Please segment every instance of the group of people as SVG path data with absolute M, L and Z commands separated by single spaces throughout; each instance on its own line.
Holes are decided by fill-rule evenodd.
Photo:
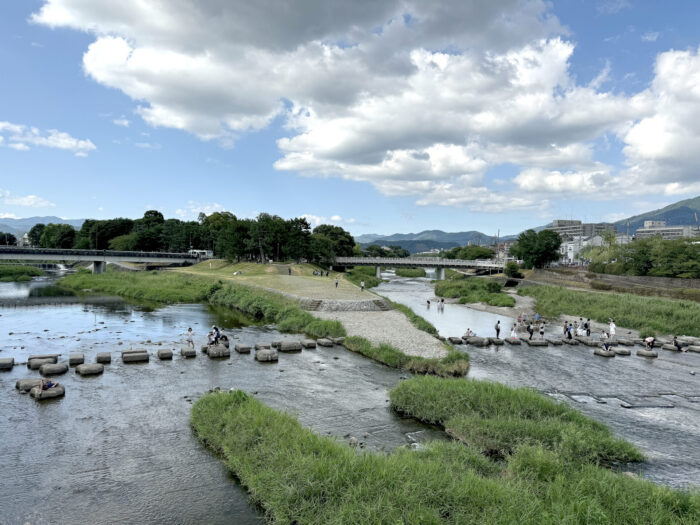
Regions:
M 518 322 L 512 324 L 510 335 L 510 339 L 518 339 L 518 328 L 524 326 L 526 331 L 529 335 L 529 340 L 531 340 L 535 333 L 539 333 L 539 338 L 544 341 L 545 329 L 546 325 L 545 321 L 540 319 L 537 313 L 535 324 L 532 321 L 523 323 L 522 316 L 520 316 Z M 495 324 L 496 336 L 498 338 L 500 331 L 500 320 Z
M 440 298 L 440 300 L 436 302 L 437 307 L 438 311 L 444 311 L 445 303 L 444 298 Z M 430 309 L 431 305 L 431 301 L 427 299 L 426 305 L 427 309 Z
M 329 271 L 325 271 L 325 274 L 324 273 L 324 271 L 316 270 L 314 270 L 313 273 L 314 276 L 323 276 L 325 275 L 327 278 L 329 275 Z M 289 268 L 289 275 L 291 275 L 291 268 Z

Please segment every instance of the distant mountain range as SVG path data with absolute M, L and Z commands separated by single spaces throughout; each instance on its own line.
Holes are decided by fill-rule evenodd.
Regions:
M 46 224 L 52 223 L 55 224 L 68 224 L 79 230 L 85 220 L 86 219 L 81 219 L 65 220 L 55 216 L 46 216 L 44 217 L 33 217 L 16 219 L 8 218 L 0 219 L 0 232 L 4 232 L 11 233 L 16 236 L 20 236 L 29 231 L 34 225 L 39 223 Z
M 488 245 L 494 244 L 497 240 L 495 236 L 487 235 L 477 231 L 455 232 L 446 232 L 439 230 L 426 230 L 418 233 L 384 235 L 376 234 L 367 234 L 356 236 L 355 241 L 366 247 L 372 244 L 400 246 L 412 253 L 417 253 L 437 249 L 448 249 L 458 246 L 464 246 L 470 243 Z M 613 223 L 617 230 L 622 233 L 626 233 L 628 229 L 628 221 L 630 235 L 643 226 L 644 221 L 648 220 L 665 221 L 667 225 L 695 225 L 695 212 L 700 218 L 700 196 L 694 198 L 681 201 L 662 208 L 624 219 Z M 517 239 L 517 235 L 500 236 L 501 241 Z M 539 232 L 552 224 L 531 228 Z

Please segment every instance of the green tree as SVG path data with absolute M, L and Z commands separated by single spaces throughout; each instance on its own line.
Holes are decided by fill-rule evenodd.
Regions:
M 353 251 L 355 244 L 354 239 L 350 233 L 338 226 L 325 224 L 322 224 L 314 228 L 313 232 L 327 237 L 333 243 L 333 251 L 337 257 L 349 256 L 353 256 Z
M 538 233 L 531 229 L 519 234 L 516 244 L 511 249 L 511 253 L 516 257 L 523 260 L 525 267 L 543 268 L 546 264 L 559 260 L 559 249 L 561 245 L 561 238 L 558 233 L 550 230 L 543 230 Z
M 322 234 L 314 232 L 310 237 L 309 252 L 309 259 L 312 261 L 325 266 L 332 264 L 335 260 L 334 245 L 333 241 L 328 237 Z
M 519 271 L 520 269 L 517 263 L 510 261 L 506 263 L 504 270 L 504 274 L 508 277 L 515 278 L 522 278 L 523 274 Z
M 283 244 L 283 250 L 285 257 L 299 261 L 309 253 L 311 232 L 310 226 L 308 222 L 305 218 L 295 218 L 286 221 L 286 237 Z
M 17 241 L 16 236 L 11 233 L 7 232 L 0 232 L 0 244 L 3 245 L 15 245 Z
M 41 223 L 37 223 L 28 231 L 28 236 L 31 246 L 36 247 L 40 245 L 40 239 L 43 232 L 45 228 L 45 225 Z
M 50 223 L 45 227 L 40 239 L 39 245 L 43 248 L 61 248 L 65 249 L 73 247 L 76 235 L 75 229 L 71 226 L 66 224 L 56 224 Z

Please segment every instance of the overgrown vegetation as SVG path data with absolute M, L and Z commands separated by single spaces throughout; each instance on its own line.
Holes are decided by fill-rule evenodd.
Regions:
M 475 449 L 457 442 L 433 442 L 418 450 L 400 448 L 390 454 L 361 453 L 331 438 L 318 435 L 302 426 L 293 416 L 271 409 L 245 393 L 237 392 L 208 394 L 196 402 L 191 412 L 191 423 L 199 439 L 222 456 L 227 466 L 241 481 L 254 503 L 260 505 L 270 523 L 337 524 L 457 524 L 468 523 L 491 524 L 514 523 L 534 525 L 568 523 L 590 524 L 697 523 L 700 518 L 700 496 L 696 493 L 683 493 L 613 472 L 587 462 L 563 459 L 554 450 L 541 446 L 521 445 L 504 461 L 491 461 Z M 423 393 L 411 379 L 392 393 L 392 400 L 409 393 L 421 398 Z M 421 378 L 430 382 L 464 384 L 469 381 Z M 489 402 L 489 396 L 481 395 L 478 399 L 486 403 L 480 411 L 501 404 Z M 462 395 L 449 397 L 441 405 L 464 400 Z M 543 411 L 563 418 L 556 408 L 546 407 Z M 598 424 L 580 423 L 587 432 Z M 451 392 L 438 385 L 438 392 Z M 571 421 L 580 420 L 571 414 Z
M 350 336 L 345 339 L 344 345 L 350 350 L 358 353 L 394 368 L 404 369 L 413 373 L 437 375 L 443 377 L 465 376 L 469 367 L 468 355 L 453 349 L 448 350 L 448 355 L 441 359 L 434 358 L 430 359 L 416 356 L 409 356 L 389 344 L 382 344 L 375 346 L 367 339 L 357 336 Z
M 526 268 L 541 268 L 551 262 L 558 260 L 560 255 L 559 250 L 562 240 L 558 233 L 551 230 L 542 230 L 539 232 L 529 229 L 519 235 L 515 244 L 511 247 L 510 252 L 512 255 L 524 261 L 522 265 Z
M 434 336 L 438 336 L 438 331 L 432 324 L 422 317 L 417 314 L 409 307 L 400 303 L 394 302 L 386 298 L 383 298 L 396 309 L 403 313 L 415 327 Z
M 467 277 L 460 274 L 455 274 L 455 278 L 451 280 L 439 281 L 435 283 L 435 294 L 438 296 L 452 298 L 458 298 L 461 304 L 482 302 L 494 306 L 502 306 L 511 307 L 515 305 L 515 300 L 510 296 L 502 292 L 502 284 L 496 281 L 488 279 L 475 277 Z
M 537 298 L 536 311 L 546 317 L 555 317 L 563 314 L 588 318 L 605 323 L 612 317 L 618 326 L 640 330 L 645 334 L 671 334 L 700 336 L 700 304 L 693 302 L 640 296 L 629 294 L 611 294 L 571 290 L 566 288 L 551 286 L 534 286 L 520 289 L 517 293 Z
M 302 309 L 294 302 L 279 295 L 240 285 L 225 284 L 221 281 L 189 274 L 170 272 L 109 272 L 97 275 L 85 271 L 64 277 L 58 284 L 78 291 L 87 290 L 117 295 L 131 299 L 164 303 L 182 303 L 205 302 L 240 310 L 254 319 L 271 323 L 276 323 L 280 331 L 304 333 L 318 337 L 339 337 L 345 335 L 344 327 L 337 321 L 316 319 L 309 313 Z
M 346 279 L 357 286 L 359 286 L 363 280 L 365 284 L 365 288 L 370 288 L 378 286 L 382 281 L 376 277 L 376 271 L 374 266 L 356 266 L 353 268 L 345 271 Z
M 700 244 L 694 244 L 692 239 L 665 240 L 658 237 L 640 239 L 625 245 L 619 245 L 614 242 L 614 238 L 607 236 L 605 245 L 598 247 L 588 247 L 581 252 L 581 257 L 590 260 L 589 268 L 591 272 L 621 275 L 629 275 L 686 278 L 700 278 Z
M 514 261 L 510 261 L 506 263 L 506 264 L 503 272 L 505 276 L 513 278 L 524 278 L 523 274 L 520 272 L 520 268 L 518 264 Z
M 426 277 L 425 269 L 421 268 L 396 268 L 394 273 L 398 276 L 411 278 L 422 277 Z
M 30 281 L 32 277 L 45 275 L 44 271 L 38 268 L 32 266 L 16 265 L 0 265 L 0 282 L 10 282 L 15 281 L 17 282 Z

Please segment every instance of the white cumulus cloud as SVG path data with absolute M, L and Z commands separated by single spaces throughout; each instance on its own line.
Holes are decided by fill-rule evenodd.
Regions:
M 0 121 L 0 144 L 21 151 L 28 151 L 34 146 L 53 148 L 71 151 L 77 156 L 85 156 L 91 151 L 95 150 L 96 146 L 88 139 L 76 139 L 67 133 L 52 129 L 46 131 L 42 131 L 37 128 L 19 124 L 15 124 L 4 121 Z

